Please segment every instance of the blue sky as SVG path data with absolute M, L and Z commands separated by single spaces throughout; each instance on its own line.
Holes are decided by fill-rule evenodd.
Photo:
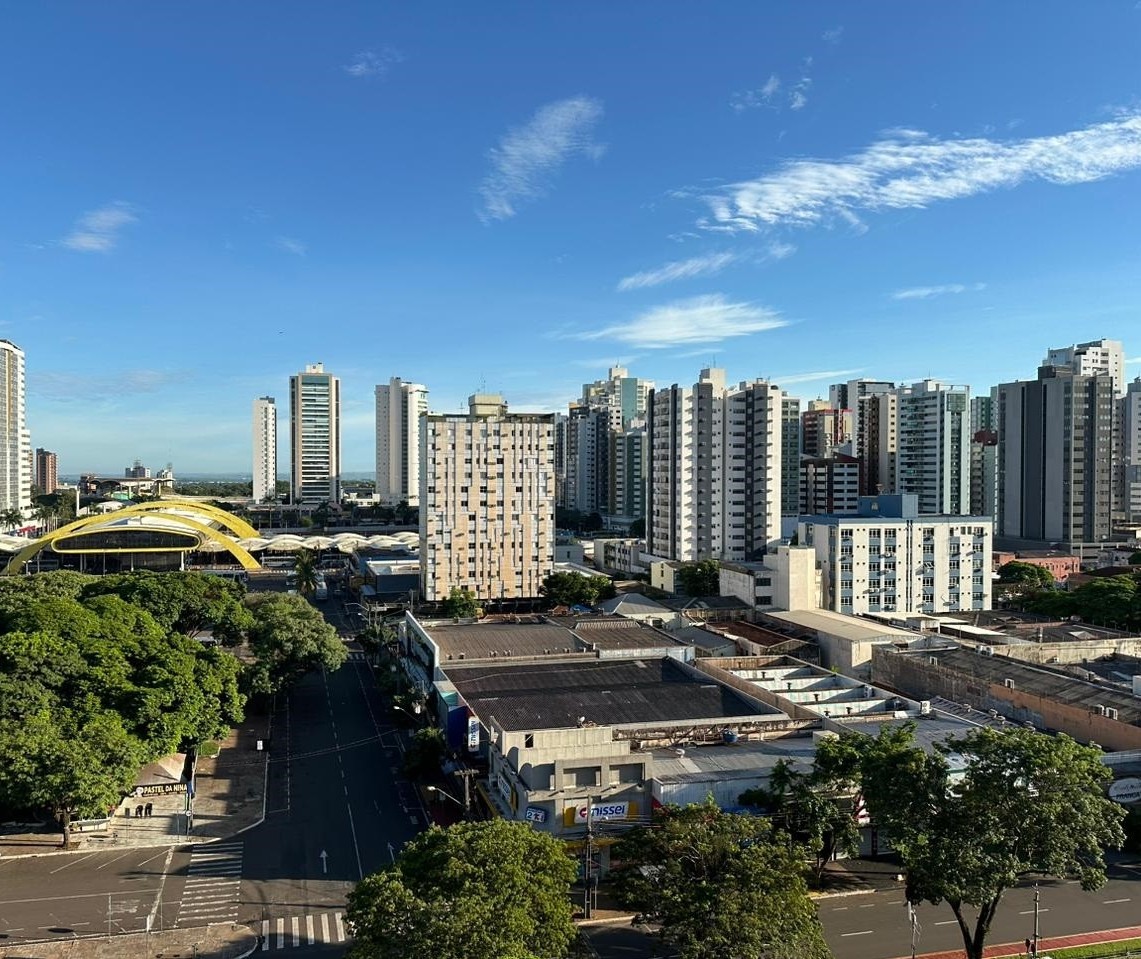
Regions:
M 765 375 L 806 398 L 826 392 L 828 382 L 862 375 L 909 381 L 929 375 L 978 388 L 1033 375 L 1047 347 L 1105 336 L 1124 340 L 1130 359 L 1141 355 L 1141 3 L 729 3 L 711 4 L 49 3 L 10 6 L 0 40 L 0 334 L 26 349 L 32 444 L 59 451 L 61 472 L 117 472 L 136 458 L 182 472 L 249 472 L 251 400 L 270 393 L 287 414 L 288 375 L 318 360 L 342 378 L 345 469 L 373 468 L 373 386 L 394 375 L 428 384 L 433 410 L 454 411 L 480 386 L 502 392 L 514 410 L 558 409 L 617 360 L 662 385 L 693 382 L 702 365 L 724 365 L 732 381 Z

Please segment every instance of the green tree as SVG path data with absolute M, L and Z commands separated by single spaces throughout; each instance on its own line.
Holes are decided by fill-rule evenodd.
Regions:
M 446 745 L 442 731 L 434 726 L 430 726 L 418 730 L 412 737 L 411 743 L 404 755 L 403 769 L 408 778 L 417 779 L 427 778 L 439 773 L 446 750 Z
M 644 517 L 639 517 L 632 522 L 629 528 L 629 536 L 636 538 L 643 538 L 646 534 L 646 521 Z
M 1020 585 L 1032 588 L 1053 588 L 1056 584 L 1054 578 L 1050 571 L 1035 564 L 1014 560 L 1003 565 L 999 570 L 999 583 Z
M 659 936 L 684 959 L 823 959 L 829 955 L 818 918 L 802 874 L 800 850 L 774 835 L 772 823 L 766 818 L 722 812 L 710 799 L 705 804 L 664 808 L 649 828 L 636 829 L 620 838 L 613 855 L 625 865 L 617 877 L 620 899 L 646 921 L 659 924 Z
M 437 956 L 452 959 L 562 959 L 576 936 L 568 893 L 577 869 L 558 840 L 525 824 L 496 819 L 431 829 L 410 840 L 395 863 L 361 881 L 349 894 L 347 916 L 355 941 L 350 955 L 362 959 L 403 959 L 409 956 Z
M 450 591 L 448 596 L 441 604 L 441 612 L 445 617 L 460 618 L 472 618 L 478 616 L 481 611 L 476 597 L 466 588 L 453 587 Z
M 277 593 L 259 593 L 246 598 L 254 622 L 248 635 L 254 662 L 247 665 L 243 677 L 244 688 L 251 694 L 272 695 L 294 684 L 312 669 L 335 671 L 347 660 L 347 652 L 336 631 L 311 604 L 299 596 Z
M 298 592 L 303 596 L 310 597 L 316 592 L 320 576 L 318 565 L 317 555 L 313 550 L 303 549 L 297 553 L 295 566 L 293 571 Z
M 685 594 L 695 597 L 700 596 L 716 596 L 720 594 L 720 587 L 719 576 L 720 564 L 715 560 L 710 559 L 699 562 L 682 563 L 675 571 L 675 580 Z
M 65 848 L 70 842 L 70 827 L 72 818 L 104 815 L 115 806 L 131 786 L 145 755 L 137 740 L 125 730 L 119 717 L 111 711 L 99 710 L 89 712 L 58 706 L 16 719 L 0 720 L 0 804 L 9 809 L 50 808 L 60 821 Z
M 1104 625 L 1114 625 L 1121 627 L 1132 625 L 1137 614 L 1138 593 L 1136 580 L 1130 575 L 1096 578 L 1082 585 L 1072 593 L 1075 610 L 1084 621 Z
M 1137 551 L 1132 553 L 1128 561 L 1128 565 L 1141 565 L 1141 551 Z
M 616 591 L 610 577 L 602 575 L 588 576 L 573 572 L 555 572 L 546 578 L 540 588 L 540 592 L 553 606 L 570 606 L 579 605 L 591 607 L 614 596 Z
M 1104 850 L 1121 846 L 1123 810 L 1104 794 L 1104 784 L 1113 777 L 1097 749 L 1081 745 L 1064 735 L 1046 736 L 1021 728 L 1000 732 L 986 727 L 947 741 L 935 755 L 926 753 L 914 743 L 914 723 L 889 730 L 861 745 L 860 779 L 870 814 L 900 854 L 906 873 L 906 895 L 909 902 L 948 903 L 958 923 L 968 959 L 982 959 L 988 931 L 1005 892 L 1029 874 L 1079 879 L 1084 889 L 1095 889 L 1105 882 Z M 953 780 L 948 757 L 953 755 L 964 770 L 960 780 Z M 965 910 L 968 905 L 978 910 L 972 918 Z

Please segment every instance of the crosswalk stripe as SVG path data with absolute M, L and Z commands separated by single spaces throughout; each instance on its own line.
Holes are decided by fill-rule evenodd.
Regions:
M 269 919 L 262 919 L 261 951 L 268 951 L 270 947 L 269 942 Z
M 278 918 L 276 922 L 277 942 L 277 948 L 283 948 L 284 944 L 284 918 Z
M 345 939 L 345 932 L 342 921 L 342 913 L 337 911 L 334 915 L 334 919 L 337 932 L 337 942 L 343 942 Z
M 292 944 L 294 947 L 298 946 L 300 937 L 299 932 L 299 918 L 295 916 L 291 918 L 291 924 Z
M 307 941 L 308 945 L 312 945 L 315 943 L 314 932 L 314 926 L 313 917 L 311 914 L 306 916 L 306 925 Z
M 321 941 L 324 943 L 328 943 L 330 934 L 328 919 L 328 915 L 324 913 L 321 916 Z

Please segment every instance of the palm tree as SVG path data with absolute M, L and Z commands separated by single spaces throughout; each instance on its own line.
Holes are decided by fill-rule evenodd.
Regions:
M 304 596 L 311 596 L 316 592 L 319 578 L 316 552 L 308 549 L 303 549 L 297 555 L 297 560 L 294 570 L 297 588 L 300 594 Z
M 24 517 L 22 511 L 15 509 L 8 509 L 0 512 L 0 524 L 3 524 L 5 529 L 13 528 L 17 528 L 23 525 L 24 521 Z

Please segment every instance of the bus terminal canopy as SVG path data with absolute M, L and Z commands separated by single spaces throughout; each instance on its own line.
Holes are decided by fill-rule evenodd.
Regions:
M 268 552 L 296 552 L 303 549 L 335 549 L 347 553 L 365 547 L 416 549 L 419 537 L 412 533 L 366 537 L 353 533 L 308 537 L 291 534 L 263 537 L 243 519 L 210 504 L 184 500 L 162 500 L 131 505 L 111 512 L 84 517 L 34 540 L 0 534 L 0 552 L 12 554 L 3 571 L 5 575 L 19 574 L 29 560 L 48 547 L 57 553 L 78 554 L 157 552 L 204 552 L 228 553 L 245 570 L 261 569 L 260 561 L 252 554 Z

